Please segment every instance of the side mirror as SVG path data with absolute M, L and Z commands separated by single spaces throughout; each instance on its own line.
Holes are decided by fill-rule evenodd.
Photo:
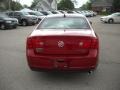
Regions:
M 92 24 L 92 22 L 90 21 L 91 26 Z

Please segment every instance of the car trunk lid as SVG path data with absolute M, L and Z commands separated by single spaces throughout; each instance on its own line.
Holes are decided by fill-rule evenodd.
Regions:
M 92 43 L 92 38 L 93 38 L 91 34 L 92 32 L 89 30 L 85 32 L 81 31 L 81 32 L 70 31 L 72 32 L 67 31 L 69 32 L 63 31 L 61 33 L 61 31 L 57 33 L 53 32 L 54 33 L 49 32 L 51 33 L 46 32 L 45 34 L 45 32 L 41 32 L 41 34 L 39 31 L 32 33 L 31 38 L 32 36 L 32 43 L 34 50 L 36 54 L 55 55 L 88 55 L 90 47 L 91 47 Z

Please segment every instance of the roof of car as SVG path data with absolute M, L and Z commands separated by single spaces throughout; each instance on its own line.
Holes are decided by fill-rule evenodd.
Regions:
M 46 18 L 50 18 L 59 17 L 84 17 L 85 19 L 85 16 L 80 14 L 54 14 L 46 16 Z

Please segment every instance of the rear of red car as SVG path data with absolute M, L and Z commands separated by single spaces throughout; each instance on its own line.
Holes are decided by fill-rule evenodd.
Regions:
M 32 34 L 27 38 L 26 51 L 27 59 L 29 67 L 33 70 L 37 70 L 35 69 L 42 70 L 62 70 L 62 71 L 66 70 L 70 71 L 87 70 L 94 70 L 97 66 L 98 62 L 99 46 L 99 42 L 98 38 L 94 33 L 90 26 L 90 29 L 86 29 L 86 31 L 85 32 L 82 28 L 80 32 L 78 29 L 56 29 L 59 31 L 55 31 L 52 29 L 48 29 L 50 30 L 41 28 L 41 29 L 34 30 Z

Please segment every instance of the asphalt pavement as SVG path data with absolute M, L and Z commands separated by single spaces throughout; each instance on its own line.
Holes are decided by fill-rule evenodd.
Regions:
M 51 73 L 45 72 L 35 72 L 30 70 L 27 64 L 25 51 L 26 41 L 26 37 L 32 32 L 35 27 L 36 26 L 30 26 L 24 27 L 20 26 L 16 29 L 8 30 L 0 30 L 0 90 L 120 90 L 120 24 L 107 24 L 101 23 L 99 19 L 100 18 L 98 15 L 97 17 L 91 18 L 90 17 L 90 22 L 91 20 L 93 24 L 92 25 L 95 31 L 98 35 L 100 40 L 100 48 L 99 65 L 96 71 L 90 74 L 86 72 L 72 72 L 70 73 L 66 72 L 62 73 L 58 72 Z

